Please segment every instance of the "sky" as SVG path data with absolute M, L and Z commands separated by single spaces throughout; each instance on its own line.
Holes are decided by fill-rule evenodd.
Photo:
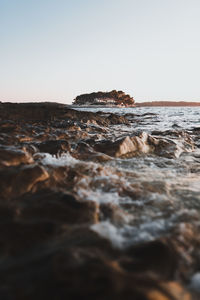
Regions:
M 77 95 L 98 91 L 122 90 L 135 98 L 136 102 L 158 100 L 171 100 L 200 101 L 200 0 L 194 0 L 55 0 L 0 0 L 0 101 L 22 102 L 39 101 L 54 101 L 70 104 Z

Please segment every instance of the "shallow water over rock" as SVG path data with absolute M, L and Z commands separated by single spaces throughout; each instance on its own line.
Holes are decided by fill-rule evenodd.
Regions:
M 0 215 L 1 241 L 0 258 L 1 272 L 0 295 L 2 299 L 65 299 L 79 299 L 86 295 L 88 299 L 199 299 L 200 237 L 200 151 L 199 146 L 200 108 L 162 108 L 102 109 L 98 112 L 94 109 L 89 113 L 84 109 L 72 110 L 65 106 L 54 104 L 5 105 L 0 103 L 0 197 Z

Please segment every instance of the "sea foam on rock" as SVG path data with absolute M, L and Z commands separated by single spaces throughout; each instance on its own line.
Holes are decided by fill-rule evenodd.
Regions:
M 200 262 L 199 255 L 199 184 L 198 154 L 195 149 L 198 131 L 190 133 L 172 129 L 168 131 L 152 132 L 144 127 L 159 119 L 151 113 L 122 115 L 105 112 L 94 113 L 72 110 L 67 106 L 54 103 L 32 104 L 25 104 L 0 103 L 0 237 L 0 257 L 1 261 L 0 276 L 0 299 L 83 299 L 131 299 L 140 300 L 173 299 L 180 300 L 191 299 L 186 290 L 188 282 L 195 282 L 193 274 L 197 273 Z M 190 288 L 196 289 L 193 283 Z
M 33 161 L 32 156 L 23 149 L 16 149 L 15 147 L 11 146 L 0 146 L 0 166 L 16 166 L 22 164 L 28 164 L 33 163 Z

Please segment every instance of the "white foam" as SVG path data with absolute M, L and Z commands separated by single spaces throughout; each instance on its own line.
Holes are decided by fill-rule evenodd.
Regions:
M 59 157 L 52 156 L 51 154 L 47 153 L 42 153 L 43 157 L 41 161 L 42 163 L 42 164 L 46 165 L 59 166 L 64 166 L 73 165 L 77 163 L 78 161 L 69 154 L 67 153 L 63 154 Z
M 114 247 L 118 248 L 122 248 L 125 241 L 119 229 L 106 220 L 105 222 L 101 222 L 97 224 L 92 225 L 91 228 L 92 230 L 96 232 L 101 236 L 110 240 Z
M 113 245 L 114 246 L 120 248 L 125 248 L 131 245 L 143 242 L 147 242 L 152 241 L 162 235 L 171 226 L 170 221 L 168 224 L 162 219 L 163 220 L 159 219 L 161 220 L 152 221 L 142 224 L 139 226 L 125 225 L 122 227 L 117 227 L 107 221 L 101 222 L 97 224 L 91 226 L 91 229 L 98 233 L 101 236 L 108 239 Z

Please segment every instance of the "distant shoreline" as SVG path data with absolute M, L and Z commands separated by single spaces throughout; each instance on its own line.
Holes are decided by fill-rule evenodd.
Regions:
M 200 106 L 200 102 L 195 102 L 177 101 L 153 101 L 151 102 L 147 102 L 135 103 L 135 106 L 138 107 L 196 107 Z
M 133 105 L 128 106 L 108 105 L 81 105 L 67 104 L 56 102 L 47 101 L 35 102 L 10 102 L 8 101 L 4 102 L 0 101 L 0 104 L 14 104 L 33 105 L 48 105 L 52 106 L 55 105 L 59 105 L 65 107 L 72 108 L 70 109 L 77 108 L 120 108 L 118 109 L 124 108 L 128 108 L 147 107 L 200 107 L 200 102 L 196 102 L 176 101 L 162 101 L 142 102 L 137 102 Z
M 147 107 L 200 107 L 200 102 L 195 102 L 177 101 L 153 101 L 151 102 L 145 102 L 137 103 L 136 101 L 135 105 L 129 106 L 117 106 L 104 105 L 106 106 L 98 105 L 68 105 L 72 108 L 119 108 L 119 109 L 124 108 L 128 108 Z

